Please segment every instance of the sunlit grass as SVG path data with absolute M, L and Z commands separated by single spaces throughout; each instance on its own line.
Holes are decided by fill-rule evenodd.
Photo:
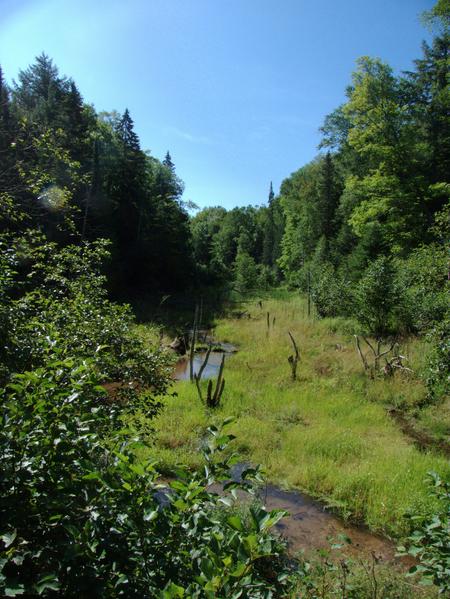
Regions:
M 429 470 L 450 474 L 448 462 L 439 455 L 419 452 L 403 434 L 387 412 L 387 408 L 400 404 L 417 402 L 425 395 L 423 384 L 414 377 L 397 377 L 388 380 L 372 381 L 366 378 L 355 350 L 350 321 L 342 323 L 345 333 L 340 333 L 338 321 L 318 321 L 307 317 L 305 302 L 297 296 L 289 299 L 264 301 L 262 309 L 256 301 L 246 306 L 252 319 L 227 320 L 217 323 L 216 338 L 239 345 L 240 351 L 227 361 L 225 369 L 226 386 L 221 407 L 209 414 L 198 397 L 195 385 L 185 382 L 176 383 L 177 397 L 167 400 L 165 409 L 156 421 L 155 455 L 169 470 L 180 462 L 196 468 L 200 462 L 200 447 L 208 424 L 234 416 L 231 430 L 237 437 L 234 444 L 242 459 L 263 465 L 269 479 L 283 487 L 300 489 L 322 499 L 356 521 L 366 522 L 371 528 L 396 536 L 406 531 L 402 514 L 409 509 L 433 509 L 423 481 Z M 287 358 L 292 352 L 288 331 L 293 334 L 301 354 L 296 381 L 291 380 Z M 421 354 L 415 341 L 409 341 L 411 361 Z M 267 312 L 270 324 L 267 328 Z

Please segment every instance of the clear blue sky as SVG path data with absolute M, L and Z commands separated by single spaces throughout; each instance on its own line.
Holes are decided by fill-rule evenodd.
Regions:
M 376 56 L 390 63 L 397 72 L 412 68 L 412 60 L 420 56 L 422 39 L 428 37 L 419 20 L 419 13 L 434 6 L 432 0 L 0 0 L 0 62 L 9 81 L 43 51 L 52 57 L 62 73 L 74 78 L 86 102 L 93 103 L 98 111 L 129 108 L 143 147 L 160 159 L 168 149 L 186 186 L 184 198 L 202 206 L 260 204 L 266 202 L 270 179 L 276 191 L 284 178 L 315 156 L 323 117 L 341 103 L 357 57 L 363 55 Z

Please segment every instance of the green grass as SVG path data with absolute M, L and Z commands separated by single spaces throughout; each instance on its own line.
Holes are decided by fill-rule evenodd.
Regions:
M 438 440 L 446 441 L 448 442 L 450 438 L 450 397 L 446 397 L 438 406 L 432 405 L 428 406 L 419 413 L 417 420 L 417 425 L 427 431 L 432 431 L 434 437 Z
M 345 569 L 341 560 L 338 565 L 331 568 L 326 564 L 324 558 L 312 561 L 307 577 L 300 577 L 294 597 L 301 597 L 305 599 L 310 599 L 318 597 L 325 597 L 329 599 L 341 599 L 348 596 L 355 597 L 359 599 L 371 599 L 375 597 L 385 599 L 436 599 L 440 596 L 436 587 L 423 586 L 416 580 L 406 578 L 403 572 L 396 571 L 392 566 L 368 562 L 364 563 L 345 562 Z M 343 590 L 345 577 L 347 590 Z
M 387 413 L 387 407 L 417 403 L 426 394 L 422 383 L 414 377 L 397 377 L 388 380 L 372 381 L 365 377 L 350 334 L 352 323 L 342 322 L 344 333 L 339 333 L 340 322 L 308 320 L 304 301 L 298 297 L 264 300 L 262 310 L 256 301 L 246 304 L 252 319 L 220 321 L 216 329 L 216 338 L 237 344 L 241 350 L 227 361 L 224 375 L 226 383 L 221 407 L 209 414 L 198 398 L 195 385 L 185 381 L 176 384 L 177 397 L 168 399 L 164 410 L 155 423 L 155 455 L 169 470 L 179 462 L 196 468 L 200 463 L 199 448 L 208 425 L 230 416 L 236 418 L 230 429 L 237 437 L 234 446 L 244 460 L 262 465 L 271 481 L 285 488 L 299 489 L 325 501 L 353 520 L 366 523 L 370 528 L 396 537 L 404 534 L 406 525 L 401 515 L 408 510 L 433 511 L 432 500 L 428 497 L 424 481 L 428 470 L 434 470 L 445 476 L 450 474 L 450 466 L 444 457 L 434 453 L 420 453 Z M 297 381 L 290 380 L 290 369 L 287 359 L 292 351 L 288 331 L 294 335 L 301 354 Z M 413 367 L 415 356 L 422 354 L 415 341 L 409 341 L 409 350 Z M 267 311 L 276 324 L 267 330 Z

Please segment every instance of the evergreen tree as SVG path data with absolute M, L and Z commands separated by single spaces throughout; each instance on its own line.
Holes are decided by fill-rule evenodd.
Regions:
M 9 159 L 11 155 L 12 129 L 12 124 L 10 112 L 10 104 L 9 91 L 5 83 L 2 70 L 0 65 L 0 154 L 2 167 L 0 169 L 0 177 L 5 177 L 7 175 L 5 166 L 9 165 Z
M 49 57 L 43 53 L 36 58 L 35 63 L 25 70 L 19 72 L 18 78 L 19 82 L 14 84 L 14 105 L 19 114 L 27 117 L 41 130 L 51 127 L 59 127 L 64 128 L 65 123 L 64 112 L 64 104 L 63 100 L 68 88 L 68 82 L 66 78 L 60 76 L 57 68 Z
M 69 79 L 66 94 L 65 92 L 63 100 L 63 106 L 65 114 L 65 123 L 64 130 L 66 138 L 66 143 L 72 157 L 76 160 L 86 165 L 86 170 L 90 170 L 90 161 L 88 158 L 91 153 L 91 140 L 89 135 L 91 131 L 95 130 L 96 126 L 95 120 L 85 108 L 82 97 L 74 81 Z
M 18 177 L 16 160 L 13 144 L 15 129 L 15 124 L 10 111 L 10 102 L 9 91 L 4 79 L 2 70 L 0 65 L 0 228 L 8 228 L 18 216 L 17 212 L 13 206 L 13 194 L 17 194 L 18 188 Z
M 115 205 L 115 234 L 119 259 L 121 264 L 120 271 L 128 284 L 135 284 L 139 270 L 139 245 L 141 233 L 143 205 L 145 193 L 144 189 L 145 173 L 145 156 L 140 150 L 139 138 L 134 130 L 134 123 L 127 108 L 118 122 L 115 130 L 118 141 L 118 151 L 110 189 Z
M 10 104 L 9 91 L 6 84 L 4 80 L 3 73 L 1 66 L 0 67 L 0 120 L 1 128 L 0 132 L 4 135 L 9 126 L 10 122 Z
M 273 259 L 274 241 L 274 208 L 273 210 L 274 195 L 272 182 L 270 182 L 267 213 L 264 230 L 262 263 L 270 267 L 274 265 Z
M 168 150 L 163 161 L 163 165 L 169 169 L 172 173 L 173 174 L 175 174 L 175 166 L 173 162 L 170 154 Z
M 425 174 L 433 184 L 440 181 L 445 181 L 450 171 L 450 125 L 449 108 L 450 102 L 449 79 L 449 57 L 450 35 L 448 30 L 434 39 L 431 46 L 423 42 L 423 57 L 415 61 L 416 71 L 406 73 L 405 88 L 407 102 L 411 106 L 414 118 L 417 123 L 416 132 L 423 137 L 428 149 L 428 155 L 421 165 L 427 170 Z
M 128 108 L 126 108 L 118 124 L 116 129 L 118 136 L 124 147 L 127 151 L 134 152 L 139 152 L 140 148 L 140 144 L 139 139 L 137 135 L 134 130 L 134 123 L 130 115 Z
M 336 231 L 336 211 L 338 207 L 340 198 L 342 191 L 342 187 L 338 179 L 331 154 L 328 151 L 324 158 L 322 165 L 318 183 L 319 189 L 319 209 L 321 226 L 320 227 L 322 235 L 328 240 L 332 238 Z

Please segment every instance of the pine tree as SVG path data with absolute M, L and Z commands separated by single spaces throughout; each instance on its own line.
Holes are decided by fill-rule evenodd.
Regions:
M 169 169 L 174 175 L 175 173 L 175 166 L 173 162 L 170 154 L 168 150 L 163 161 L 163 165 Z
M 141 152 L 139 139 L 134 129 L 134 124 L 127 107 L 118 124 L 117 131 L 121 146 L 120 172 L 122 180 L 119 184 L 120 191 L 118 216 L 120 220 L 119 227 L 121 227 L 119 235 L 129 251 L 131 247 L 136 247 L 140 240 L 142 221 L 143 199 L 144 193 L 143 186 L 145 174 L 145 155 Z
M 4 80 L 2 69 L 0 68 L 0 191 L 3 195 L 0 199 L 0 225 L 5 226 L 9 225 L 10 220 L 14 217 L 11 201 L 12 192 L 17 191 L 17 172 L 14 151 L 12 145 L 14 137 L 14 131 L 13 122 L 10 112 L 10 106 L 9 91 Z
M 9 92 L 4 80 L 2 70 L 0 66 L 0 161 L 3 167 L 8 161 L 7 154 L 10 154 L 10 145 L 12 140 L 11 135 L 11 126 L 10 109 Z M 1 189 L 5 189 L 3 185 Z M 0 171 L 4 170 L 2 167 Z M 1 178 L 1 171 L 0 176 Z
M 49 126 L 64 128 L 64 95 L 67 91 L 68 82 L 66 78 L 59 76 L 58 69 L 47 55 L 43 53 L 37 57 L 35 63 L 25 70 L 18 72 L 19 83 L 15 83 L 13 97 L 15 106 L 20 114 L 28 117 L 42 130 Z
M 272 182 L 270 182 L 268 201 L 267 216 L 264 229 L 263 244 L 263 250 L 262 263 L 270 267 L 274 266 L 273 265 L 274 231 L 274 220 L 273 207 L 274 195 Z
M 132 151 L 137 152 L 140 150 L 140 144 L 139 139 L 137 135 L 134 130 L 134 124 L 129 112 L 128 108 L 126 108 L 118 124 L 117 129 L 117 133 L 120 140 L 125 148 Z
M 430 154 L 428 173 L 433 183 L 446 180 L 450 171 L 450 129 L 449 106 L 450 99 L 448 82 L 450 39 L 448 31 L 434 39 L 431 47 L 424 41 L 423 46 L 423 58 L 415 61 L 416 71 L 407 73 L 407 80 L 410 84 L 409 89 L 408 100 L 414 107 L 415 115 L 419 122 L 419 130 L 424 131 Z
M 320 218 L 319 220 L 321 229 L 320 234 L 325 236 L 328 241 L 335 234 L 336 228 L 335 216 L 342 190 L 342 186 L 338 180 L 333 161 L 330 152 L 327 152 L 323 161 L 319 181 L 319 208 Z
M 1 66 L 0 67 L 0 135 L 4 135 L 10 123 L 10 106 L 9 91 L 4 80 L 3 73 Z
M 96 123 L 90 123 L 84 111 L 84 106 L 82 97 L 74 81 L 69 79 L 67 90 L 64 95 L 63 104 L 65 115 L 65 122 L 64 131 L 67 141 L 67 145 L 72 157 L 77 161 L 90 163 L 85 159 L 90 153 L 91 142 L 89 138 L 89 134 L 90 126 L 94 127 Z

